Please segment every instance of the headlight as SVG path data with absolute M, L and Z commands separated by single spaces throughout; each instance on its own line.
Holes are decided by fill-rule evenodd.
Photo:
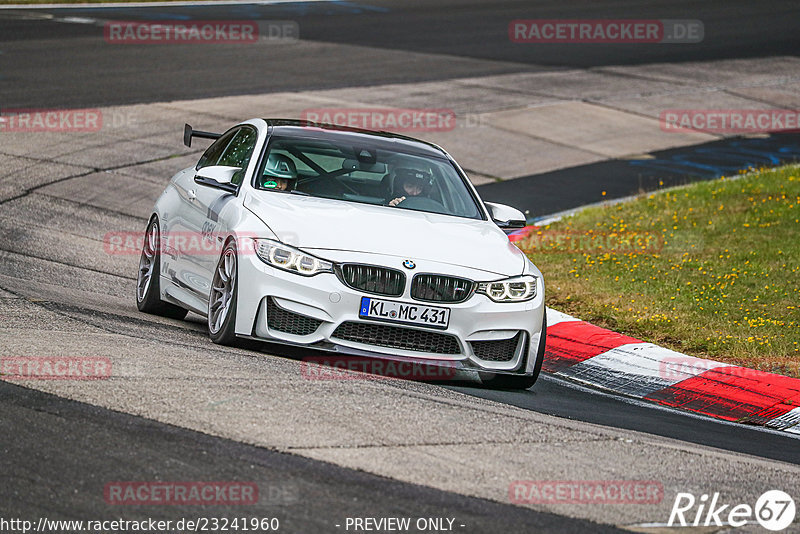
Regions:
M 313 276 L 320 273 L 327 272 L 333 272 L 333 263 L 313 256 L 295 248 L 276 241 L 265 239 L 255 239 L 254 242 L 255 251 L 259 258 L 266 263 L 274 267 L 306 276 Z
M 537 280 L 535 276 L 529 275 L 526 275 L 493 282 L 482 282 L 478 284 L 477 293 L 481 293 L 486 295 L 495 302 L 520 302 L 529 300 L 535 298 L 537 291 Z

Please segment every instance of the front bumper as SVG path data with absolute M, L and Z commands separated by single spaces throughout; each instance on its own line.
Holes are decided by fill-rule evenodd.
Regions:
M 452 265 L 416 260 L 417 270 L 408 272 L 404 294 L 396 298 L 369 294 L 347 287 L 335 274 L 322 273 L 312 277 L 306 277 L 274 268 L 264 263 L 254 253 L 239 256 L 236 333 L 241 336 L 347 354 L 446 366 L 460 370 L 509 374 L 532 374 L 535 367 L 544 311 L 544 287 L 540 276 L 535 299 L 520 303 L 495 303 L 484 295 L 474 294 L 462 303 L 433 303 L 414 300 L 410 295 L 410 279 L 413 272 L 437 273 L 480 281 L 496 280 L 502 276 Z M 422 326 L 398 325 L 359 318 L 359 312 L 362 296 L 451 309 L 449 326 L 444 330 Z M 399 258 L 374 255 L 365 261 L 365 255 L 338 254 L 336 261 L 351 261 L 376 265 L 401 265 Z

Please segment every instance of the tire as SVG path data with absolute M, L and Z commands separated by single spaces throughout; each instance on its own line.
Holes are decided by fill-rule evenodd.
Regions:
M 542 330 L 537 351 L 537 359 L 532 375 L 496 375 L 487 381 L 483 383 L 491 388 L 502 389 L 511 389 L 526 390 L 533 386 L 538 379 L 543 362 L 546 344 L 547 327 L 546 308 L 543 314 Z
M 165 302 L 160 299 L 160 233 L 158 219 L 154 216 L 151 220 L 146 231 L 137 277 L 137 287 L 136 291 L 137 307 L 140 311 L 147 313 L 175 319 L 184 319 L 189 311 L 170 303 Z
M 235 333 L 236 313 L 238 285 L 238 266 L 237 249 L 235 241 L 229 241 L 224 248 L 216 267 L 212 281 L 208 307 L 208 331 L 212 342 L 222 345 L 233 346 L 237 344 L 237 339 Z

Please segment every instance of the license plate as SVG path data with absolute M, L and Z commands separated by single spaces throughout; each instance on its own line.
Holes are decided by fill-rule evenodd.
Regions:
M 450 310 L 446 308 L 428 306 L 376 299 L 369 297 L 362 297 L 359 316 L 363 318 L 390 322 L 425 326 L 444 329 L 448 328 Z

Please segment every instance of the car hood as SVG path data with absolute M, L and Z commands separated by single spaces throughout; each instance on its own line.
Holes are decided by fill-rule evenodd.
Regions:
M 469 267 L 505 276 L 513 276 L 522 273 L 525 261 L 524 256 L 498 227 L 490 222 L 416 211 L 272 192 L 248 192 L 244 200 L 245 207 L 261 219 L 282 242 L 305 249 L 353 251 L 394 256 L 404 259 L 433 261 Z

